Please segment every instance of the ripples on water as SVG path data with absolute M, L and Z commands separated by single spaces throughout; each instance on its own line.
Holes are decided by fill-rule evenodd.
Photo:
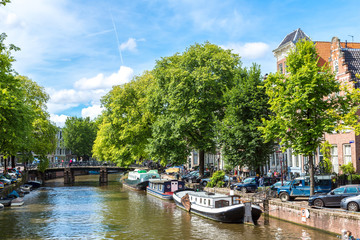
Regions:
M 64 186 L 61 179 L 49 181 L 45 187 L 34 191 L 25 196 L 25 205 L 17 208 L 7 208 L 0 212 L 0 239 L 214 239 L 218 240 L 225 239 L 275 239 L 279 240 L 286 239 L 338 239 L 330 235 L 270 218 L 270 225 L 265 226 L 261 220 L 259 226 L 254 226 L 243 224 L 224 224 L 205 219 L 181 210 L 171 201 L 164 201 L 144 193 L 127 190 L 122 188 L 118 181 L 119 175 L 109 175 L 110 183 L 106 186 L 98 186 L 98 176 L 88 175 L 90 176 L 76 176 L 76 182 L 74 186 Z

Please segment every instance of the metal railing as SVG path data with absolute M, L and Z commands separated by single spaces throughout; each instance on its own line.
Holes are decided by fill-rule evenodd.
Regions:
M 67 162 L 53 163 L 49 163 L 48 169 L 49 168 L 56 168 L 75 167 L 100 167 L 107 166 L 114 167 L 117 165 L 113 163 L 102 162 L 94 161 L 84 161 L 82 162 L 75 162 L 71 163 Z M 29 164 L 26 166 L 28 170 L 33 170 L 37 169 L 38 165 L 39 164 Z

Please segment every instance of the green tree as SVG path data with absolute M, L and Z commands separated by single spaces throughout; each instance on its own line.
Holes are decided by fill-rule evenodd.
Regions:
M 147 107 L 149 99 L 149 90 L 153 81 L 153 77 L 151 72 L 144 72 L 141 76 L 137 76 L 129 83 L 122 85 L 116 86 L 102 99 L 102 103 L 105 109 L 101 117 L 101 121 L 93 149 L 93 155 L 100 159 L 114 162 L 121 166 L 126 166 L 131 164 L 136 161 L 142 161 L 150 158 L 146 151 L 146 146 L 148 143 L 148 139 L 151 135 L 151 128 L 154 118 L 154 114 L 149 111 Z
M 213 153 L 216 148 L 216 136 L 215 125 L 216 121 L 222 119 L 224 110 L 224 104 L 223 97 L 225 92 L 233 86 L 236 71 L 240 66 L 240 58 L 229 50 L 225 50 L 213 44 L 207 42 L 203 44 L 196 44 L 191 46 L 183 53 L 163 58 L 158 61 L 153 71 L 156 83 L 152 96 L 153 100 L 151 108 L 157 117 L 152 129 L 152 138 L 150 139 L 149 150 L 151 154 L 155 159 L 159 159 L 163 164 L 168 163 L 185 163 L 191 150 L 195 150 L 199 151 L 199 167 L 200 175 L 203 175 L 204 169 L 204 158 L 205 152 Z
M 254 64 L 250 69 L 241 69 L 236 77 L 236 83 L 233 88 L 228 91 L 225 95 L 225 103 L 226 107 L 224 119 L 219 124 L 219 142 L 221 143 L 224 160 L 234 168 L 236 166 L 246 166 L 253 170 L 259 172 L 261 166 L 264 166 L 270 154 L 273 150 L 273 143 L 264 141 L 261 131 L 258 129 L 262 124 L 261 118 L 268 118 L 269 112 L 268 97 L 265 93 L 263 87 L 263 82 L 260 73 L 260 67 Z
M 344 164 L 340 166 L 340 168 L 344 174 L 349 175 L 350 175 L 350 184 L 352 184 L 352 174 L 355 174 L 355 169 L 352 162 L 347 163 L 349 164 Z
M 24 87 L 22 79 L 16 77 L 16 73 L 12 68 L 12 64 L 15 60 L 11 54 L 14 51 L 20 50 L 13 45 L 5 46 L 4 41 L 7 35 L 4 33 L 0 35 L 0 110 L 0 151 L 4 156 L 6 158 L 10 156 L 15 156 L 24 140 L 28 138 L 32 130 L 33 111 L 30 105 L 26 103 L 26 91 Z M 5 170 L 7 167 L 5 164 Z
M 329 67 L 325 66 L 322 67 L 318 66 L 318 56 L 314 44 L 308 41 L 301 41 L 296 44 L 296 48 L 290 51 L 287 57 L 287 72 L 290 73 L 286 76 L 279 73 L 274 74 L 270 74 L 265 83 L 267 95 L 270 97 L 269 104 L 273 113 L 268 120 L 264 119 L 264 127 L 259 128 L 263 131 L 265 139 L 280 139 L 283 152 L 287 148 L 292 148 L 295 154 L 301 154 L 308 157 L 310 180 L 310 194 L 314 195 L 314 165 L 313 156 L 323 140 L 324 133 L 330 133 L 336 130 L 347 127 L 355 127 L 356 132 L 359 130 L 358 121 L 358 116 L 355 114 L 358 108 L 359 91 L 356 89 L 347 89 L 340 84 L 334 77 Z M 339 94 L 342 90 L 346 94 Z
M 332 146 L 328 141 L 324 141 L 321 145 L 321 150 L 320 150 L 323 156 L 323 160 L 324 164 L 321 166 L 319 166 L 323 168 L 324 173 L 330 174 L 332 171 L 331 153 L 331 150 Z
M 65 127 L 63 128 L 63 132 L 64 144 L 66 148 L 70 149 L 73 154 L 77 156 L 77 158 L 83 157 L 84 160 L 88 160 L 91 155 L 92 151 L 92 147 L 94 143 L 96 136 L 96 126 L 95 121 L 91 121 L 89 117 L 84 118 L 80 117 L 68 117 L 65 123 Z
M 10 3 L 10 0 L 0 0 L 0 4 L 4 5 L 4 6 L 8 3 Z
M 23 137 L 22 142 L 20 145 L 19 155 L 20 159 L 24 162 L 28 162 L 33 160 L 33 153 L 39 157 L 40 161 L 47 159 L 47 154 L 55 151 L 56 147 L 56 134 L 58 129 L 55 125 L 51 123 L 49 114 L 47 111 L 46 101 L 47 102 L 49 98 L 43 87 L 41 87 L 35 82 L 26 77 L 22 76 L 15 77 L 22 82 L 22 86 L 24 94 L 24 100 L 26 105 L 28 105 L 31 110 L 31 116 L 29 116 L 31 123 L 31 130 L 28 135 Z

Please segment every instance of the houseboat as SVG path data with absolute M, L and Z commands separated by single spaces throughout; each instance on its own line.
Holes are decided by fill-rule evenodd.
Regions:
M 147 187 L 149 182 L 149 179 L 159 179 L 161 178 L 157 170 L 152 170 L 148 171 L 144 170 L 135 170 L 128 173 L 128 178 L 123 181 L 123 185 L 134 190 L 146 190 Z
M 190 212 L 201 216 L 207 218 L 217 221 L 227 223 L 237 223 L 252 222 L 256 224 L 261 215 L 262 211 L 259 205 L 251 204 L 242 202 L 239 195 L 227 195 L 215 193 L 211 193 L 203 191 L 198 192 L 187 190 L 183 191 L 173 193 L 173 198 L 177 206 L 185 210 Z
M 173 193 L 176 191 L 185 189 L 185 183 L 182 181 L 167 179 L 162 180 L 158 179 L 149 179 L 149 184 L 146 190 L 148 194 L 164 199 L 172 200 L 173 198 Z

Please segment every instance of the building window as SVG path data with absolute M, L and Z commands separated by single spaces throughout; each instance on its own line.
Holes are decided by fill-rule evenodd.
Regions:
M 275 160 L 273 155 L 270 155 L 271 166 L 275 166 Z
M 344 161 L 343 159 L 344 164 L 347 164 L 351 162 L 351 145 L 349 144 L 344 144 L 343 147 L 343 157 Z
M 338 150 L 337 145 L 333 145 L 331 149 L 331 158 L 333 169 L 333 170 L 335 173 L 339 173 L 339 169 L 338 156 Z
M 299 157 L 298 155 L 293 155 L 295 166 L 295 167 L 299 167 L 300 166 Z
M 199 153 L 195 152 L 193 154 L 193 163 L 194 165 L 198 165 L 198 154 Z
M 278 66 L 278 71 L 281 73 L 283 73 L 283 66 L 281 62 Z

